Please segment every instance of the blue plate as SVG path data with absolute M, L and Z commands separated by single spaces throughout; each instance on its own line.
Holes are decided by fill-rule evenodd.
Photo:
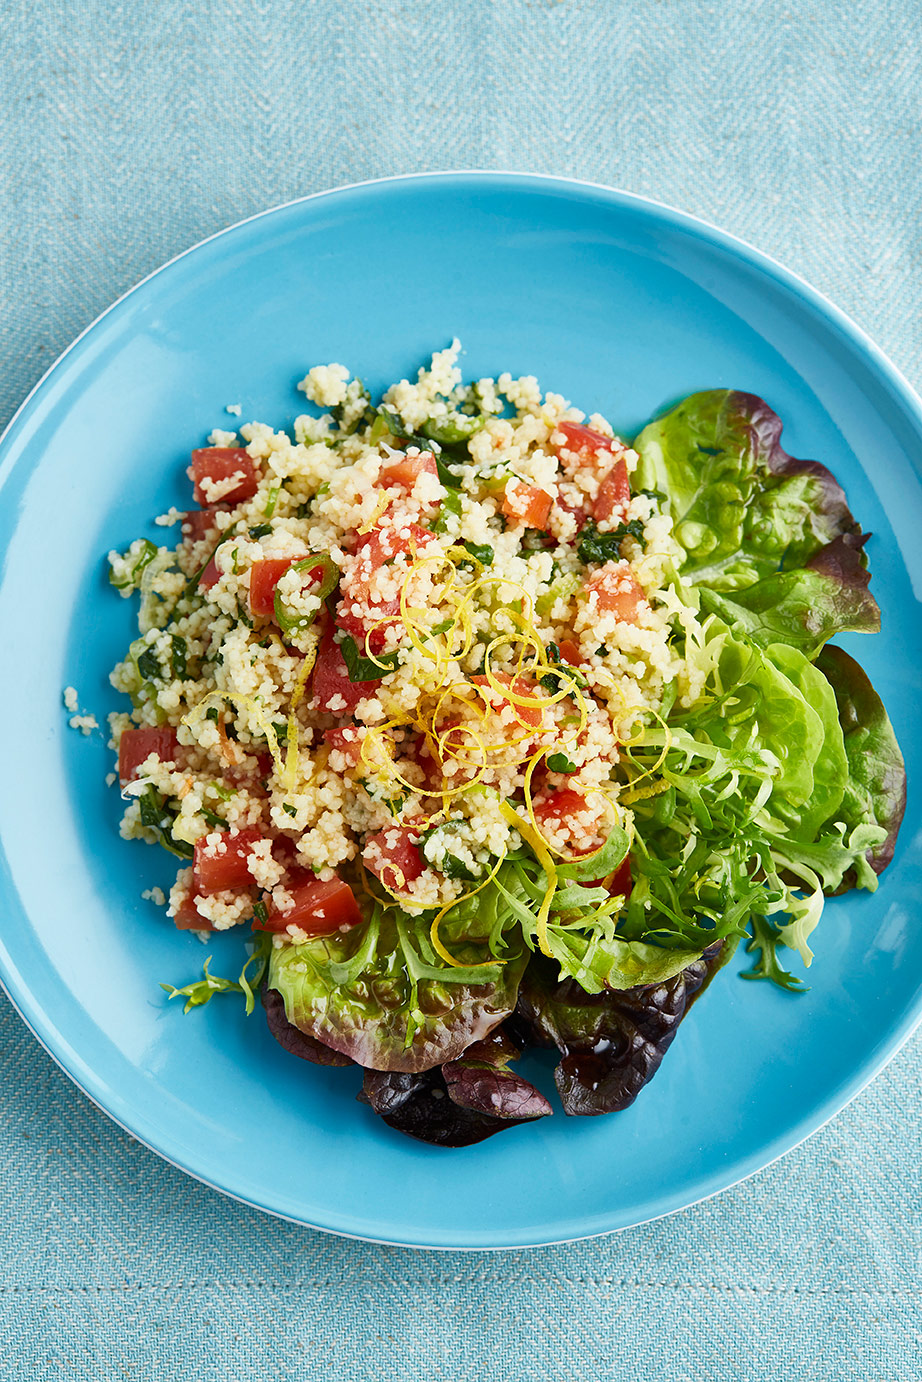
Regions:
M 60 692 L 70 683 L 100 720 L 118 704 L 106 676 L 131 636 L 134 608 L 107 587 L 105 554 L 140 534 L 158 535 L 153 515 L 188 503 L 187 456 L 238 402 L 244 416 L 287 426 L 300 409 L 294 383 L 313 362 L 343 361 L 375 388 L 414 370 L 430 351 L 460 336 L 466 376 L 528 373 L 628 434 L 662 407 L 695 390 L 729 385 L 764 396 L 784 419 L 786 448 L 831 466 L 872 539 L 868 548 L 885 626 L 879 637 L 848 640 L 885 700 L 907 756 L 911 784 L 921 782 L 918 701 L 922 579 L 922 406 L 894 368 L 848 320 L 800 281 L 751 249 L 689 217 L 608 189 L 523 176 L 453 173 L 337 190 L 268 212 L 216 236 L 166 266 L 105 313 L 57 362 L 8 428 L 0 456 L 1 615 L 5 653 L 0 705 L 7 789 L 0 798 L 3 897 L 0 968 L 6 989 L 35 1034 L 84 1091 L 136 1137 L 191 1174 L 249 1203 L 316 1227 L 399 1244 L 470 1247 L 525 1246 L 601 1233 L 667 1213 L 725 1188 L 791 1148 L 839 1110 L 897 1049 L 920 1017 L 922 961 L 919 794 L 912 790 L 901 843 L 879 893 L 833 900 L 817 935 L 810 993 L 796 997 L 725 971 L 690 1016 L 655 1080 L 627 1113 L 594 1120 L 545 1119 L 461 1152 L 429 1148 L 394 1134 L 356 1102 L 357 1072 L 312 1068 L 285 1054 L 237 1002 L 220 999 L 186 1018 L 157 985 L 191 981 L 211 952 L 216 973 L 236 972 L 241 939 L 220 936 L 208 947 L 177 931 L 140 893 L 171 881 L 172 861 L 159 850 L 118 839 L 119 795 L 103 784 L 112 763 L 101 733 L 86 739 L 67 728 Z

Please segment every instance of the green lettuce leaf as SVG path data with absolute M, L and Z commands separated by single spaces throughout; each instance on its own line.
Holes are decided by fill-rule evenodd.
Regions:
M 892 859 L 906 804 L 906 777 L 904 761 L 894 731 L 882 702 L 859 664 L 840 648 L 828 645 L 818 657 L 817 666 L 827 679 L 834 693 L 849 767 L 849 773 L 839 814 L 849 827 L 877 826 L 883 837 L 866 850 L 866 863 L 875 876 L 881 874 Z M 868 886 L 868 881 L 856 863 L 854 879 L 861 886 Z
M 416 1072 L 456 1059 L 473 1043 L 487 1035 L 513 1009 L 528 951 L 509 947 L 503 933 L 508 915 L 494 899 L 478 894 L 479 910 L 461 904 L 447 916 L 440 935 L 462 966 L 450 967 L 431 949 L 428 918 L 410 916 L 395 906 L 376 906 L 369 920 L 351 929 L 272 950 L 268 984 L 282 995 L 288 1022 L 368 1069 Z
M 687 554 L 681 570 L 684 579 L 722 591 L 740 590 L 778 571 L 802 567 L 842 534 L 857 535 L 860 531 L 848 508 L 843 491 L 831 473 L 820 463 L 793 459 L 780 445 L 782 422 L 760 397 L 729 390 L 716 390 L 694 394 L 642 430 L 633 444 L 641 459 L 631 484 L 664 494 L 666 511 L 673 517 L 675 536 Z
M 705 611 L 717 613 L 723 621 L 762 647 L 781 641 L 798 648 L 812 661 L 829 639 L 845 631 L 873 633 L 880 629 L 880 609 L 868 589 L 869 575 L 861 559 L 861 543 L 848 533 L 828 544 L 806 567 L 774 573 L 731 595 L 701 588 L 701 604 Z

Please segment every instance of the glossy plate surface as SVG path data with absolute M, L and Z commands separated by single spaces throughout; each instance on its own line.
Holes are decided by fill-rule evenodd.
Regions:
M 137 1137 L 190 1173 L 250 1203 L 320 1228 L 399 1243 L 467 1247 L 530 1245 L 604 1232 L 672 1211 L 726 1187 L 786 1151 L 835 1113 L 893 1054 L 920 1016 L 922 961 L 918 698 L 922 584 L 922 415 L 918 399 L 871 343 L 812 290 L 755 252 L 699 222 L 627 195 L 585 185 L 511 175 L 450 174 L 356 186 L 282 207 L 226 231 L 169 264 L 108 311 L 59 361 L 14 419 L 0 452 L 1 625 L 5 651 L 0 703 L 6 790 L 0 797 L 0 974 L 27 1023 L 81 1088 Z M 278 1048 L 259 1015 L 247 1021 L 238 1002 L 222 998 L 186 1018 L 157 985 L 194 979 L 208 953 L 216 973 L 238 972 L 240 938 L 219 936 L 209 948 L 175 929 L 140 893 L 171 881 L 173 861 L 159 850 L 118 839 L 119 795 L 103 783 L 113 764 L 100 733 L 87 739 L 67 728 L 60 692 L 69 683 L 100 720 L 118 704 L 106 675 L 130 639 L 135 609 L 107 587 L 105 553 L 139 535 L 162 536 L 152 517 L 188 502 L 187 455 L 215 427 L 233 427 L 224 405 L 240 403 L 244 416 L 287 426 L 301 409 L 295 383 L 314 362 L 342 361 L 375 389 L 410 372 L 455 335 L 463 341 L 465 377 L 524 372 L 630 435 L 656 411 L 695 390 L 727 385 L 764 396 L 784 419 L 786 449 L 832 467 L 865 529 L 884 633 L 843 641 L 865 666 L 889 709 L 908 760 L 911 797 L 897 856 L 878 893 L 834 900 L 818 930 L 810 993 L 796 998 L 725 971 L 686 1021 L 658 1076 L 627 1113 L 594 1120 L 545 1119 L 461 1152 L 432 1149 L 394 1134 L 356 1102 L 357 1072 L 311 1068 Z M 549 1091 L 550 1062 L 531 1065 Z

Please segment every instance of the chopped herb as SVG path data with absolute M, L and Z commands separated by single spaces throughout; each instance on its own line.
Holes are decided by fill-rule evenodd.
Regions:
M 312 501 L 306 501 L 297 505 L 294 512 L 294 516 L 298 519 L 304 519 L 311 513 L 312 507 Z
M 209 808 L 203 805 L 201 809 L 201 814 L 208 823 L 213 826 L 224 830 L 228 830 L 228 822 L 214 812 Z
M 450 490 L 460 489 L 461 484 L 461 480 L 448 466 L 439 455 L 435 455 L 436 463 L 439 480 L 443 487 Z
M 163 673 L 161 665 L 152 648 L 148 647 L 138 656 L 136 665 L 139 673 L 144 680 L 162 680 Z
M 345 635 L 339 644 L 351 682 L 379 681 L 388 672 L 396 668 L 398 654 L 394 652 L 379 656 L 374 660 L 359 653 L 355 640 L 351 635 Z
M 206 711 L 205 718 L 215 723 L 217 723 L 219 719 L 219 711 L 217 707 L 212 706 Z
M 236 789 L 229 788 L 215 781 L 208 784 L 208 788 L 217 796 L 222 800 L 227 801 L 236 794 Z
M 156 557 L 159 549 L 150 539 L 143 539 L 141 550 L 130 571 L 129 576 L 125 579 L 115 580 L 114 570 L 110 569 L 109 581 L 116 589 L 125 590 L 133 588 L 137 583 L 142 572 Z
M 261 900 L 257 900 L 253 905 L 253 915 L 255 919 L 262 923 L 267 922 L 268 914 L 265 903 Z
M 578 771 L 577 767 L 563 752 L 558 752 L 548 756 L 546 760 L 548 769 L 553 773 L 570 775 Z
M 439 512 L 432 526 L 432 532 L 445 533 L 447 526 L 447 520 L 449 516 L 460 518 L 462 513 L 461 498 L 459 492 L 453 489 L 447 489 L 444 497 L 441 502 Z
M 289 803 L 283 803 L 282 808 L 289 816 L 296 817 L 297 813 L 297 808 L 293 805 Z
M 187 642 L 182 636 L 173 634 L 171 638 L 171 662 L 174 679 L 184 679 L 187 671 Z
M 643 523 L 637 518 L 627 523 L 623 523 L 610 532 L 601 533 L 591 520 L 586 523 L 581 531 L 578 552 L 581 561 L 585 563 L 603 563 L 621 558 L 621 542 L 629 536 L 639 542 L 643 542 L 644 530 Z
M 139 799 L 139 814 L 141 825 L 155 833 L 159 843 L 171 853 L 179 858 L 188 859 L 194 856 L 194 848 L 189 842 L 173 840 L 172 827 L 179 806 L 167 805 L 163 796 L 153 786 L 148 786 Z
M 433 635 L 439 635 L 448 631 L 453 625 L 455 621 L 451 617 L 440 622 L 432 628 L 431 633 Z
M 263 523 L 252 527 L 248 529 L 249 537 L 253 540 L 257 540 L 262 537 L 269 535 L 272 531 L 272 525 L 269 523 Z
M 377 410 L 377 415 L 373 425 L 371 435 L 373 443 L 378 441 L 388 433 L 398 439 L 409 440 L 413 438 L 412 430 L 406 427 L 399 415 L 381 405 Z M 377 436 L 374 435 L 380 424 L 382 429 Z
M 494 557 L 494 552 L 492 547 L 486 544 L 477 544 L 465 540 L 461 544 L 471 556 L 484 567 L 488 567 L 492 565 Z

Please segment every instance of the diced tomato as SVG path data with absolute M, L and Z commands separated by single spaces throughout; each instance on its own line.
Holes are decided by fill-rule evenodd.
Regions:
M 179 749 L 176 729 L 168 727 L 152 727 L 130 728 L 124 730 L 119 741 L 118 771 L 121 782 L 125 783 L 135 778 L 139 767 L 151 753 L 155 753 L 162 762 L 176 762 Z
M 567 639 L 562 639 L 558 645 L 560 654 L 561 660 L 572 666 L 580 666 L 584 661 L 579 644 L 575 640 Z
M 383 527 L 373 528 L 369 533 L 359 535 L 356 545 L 356 553 L 359 560 L 350 577 L 352 581 L 360 582 L 387 562 L 405 553 L 419 550 L 435 539 L 435 535 L 419 525 L 411 523 L 400 526 L 399 530 Z
M 566 513 L 570 514 L 576 521 L 577 529 L 580 530 L 586 522 L 588 515 L 586 508 L 581 505 L 574 505 L 559 496 L 555 502 L 557 507 Z
M 323 732 L 323 738 L 330 749 L 339 751 L 343 754 L 349 764 L 354 767 L 359 763 L 361 754 L 361 739 L 356 728 L 347 726 L 329 729 Z
M 312 688 L 320 709 L 345 717 L 351 715 L 359 701 L 375 692 L 379 684 L 378 680 L 355 682 L 350 681 L 342 653 L 333 636 L 333 628 L 329 627 L 321 640 L 313 673 Z M 341 697 L 345 704 L 333 707 L 331 703 L 335 697 Z
M 206 481 L 215 484 L 239 476 L 239 482 L 229 491 L 220 494 L 220 499 L 224 504 L 233 505 L 253 497 L 258 487 L 258 477 L 254 464 L 247 451 L 241 448 L 210 447 L 193 451 L 191 457 L 190 477 L 194 480 L 194 496 L 196 503 L 207 507 L 212 496 L 202 487 Z
M 342 581 L 342 597 L 337 609 L 336 620 L 339 627 L 352 636 L 363 654 L 367 647 L 374 654 L 380 653 L 385 645 L 387 628 L 398 620 L 400 613 L 400 597 L 396 595 L 386 600 L 375 599 L 371 592 L 372 577 L 383 565 L 403 554 L 421 553 L 426 546 L 435 540 L 434 535 L 416 524 L 407 524 L 398 531 L 379 527 L 359 536 L 356 546 L 357 561 Z M 360 615 L 353 611 L 356 605 L 363 611 Z
M 587 587 L 590 597 L 594 596 L 598 610 L 613 612 L 619 621 L 636 622 L 638 611 L 644 600 L 643 593 L 626 562 L 608 562 L 589 577 Z
M 632 890 L 632 874 L 629 853 L 612 876 L 608 886 L 610 894 L 614 896 L 618 895 L 629 896 Z
M 362 920 L 361 912 L 351 887 L 337 876 L 325 882 L 312 877 L 288 887 L 293 904 L 284 911 L 270 906 L 265 922 L 254 920 L 253 929 L 283 933 L 289 925 L 295 925 L 309 935 L 321 935 L 354 925 Z
M 355 640 L 359 653 L 364 656 L 369 652 L 374 655 L 382 654 L 387 641 L 386 634 L 387 628 L 397 621 L 400 611 L 400 603 L 398 599 L 379 602 L 372 607 L 373 617 L 361 618 L 353 613 L 349 601 L 344 598 L 337 607 L 336 616 L 336 625 Z M 387 623 L 377 623 L 384 619 Z
M 183 898 L 173 919 L 175 925 L 178 929 L 197 930 L 214 930 L 212 923 L 197 910 L 196 903 L 201 894 L 196 891 L 193 883 L 193 890 Z
M 522 705 L 503 697 L 502 704 L 512 704 L 518 720 L 524 726 L 541 727 L 543 720 L 543 711 L 539 706 Z M 496 673 L 494 679 L 512 690 L 516 695 L 533 699 L 539 698 L 540 694 L 529 680 L 520 677 L 513 680 L 507 673 Z M 485 675 L 475 675 L 470 678 L 471 682 L 486 689 L 488 699 L 492 702 L 498 696 Z
M 607 468 L 610 463 L 613 449 L 612 439 L 583 425 L 572 422 L 560 422 L 555 430 L 563 434 L 565 440 L 560 449 L 560 459 L 564 470 L 570 472 L 588 467 L 603 465 Z
M 211 589 L 219 580 L 222 573 L 217 564 L 215 551 L 203 571 L 199 581 L 199 585 L 207 589 Z
M 253 614 L 262 617 L 273 618 L 275 613 L 274 600 L 276 588 L 282 577 L 295 562 L 303 560 L 308 554 L 286 558 L 269 558 L 256 561 L 250 571 L 250 606 Z M 315 572 L 304 570 L 304 587 L 309 587 Z M 318 573 L 323 572 L 324 568 L 321 564 L 317 569 Z
M 501 508 L 504 515 L 512 521 L 531 528 L 543 529 L 546 525 L 552 502 L 551 496 L 541 489 L 536 487 L 520 484 L 504 496 Z
M 419 475 L 426 473 L 437 475 L 437 464 L 431 452 L 422 452 L 414 456 L 407 455 L 383 468 L 379 474 L 379 483 L 386 487 L 390 485 L 401 485 L 408 491 L 412 490 Z
M 565 788 L 555 792 L 542 800 L 534 802 L 534 813 L 539 822 L 550 820 L 565 822 L 573 816 L 585 813 L 588 809 L 586 798 L 573 789 Z
M 215 517 L 217 513 L 227 511 L 227 505 L 214 505 L 187 512 L 183 517 L 182 524 L 182 532 L 184 537 L 193 543 L 199 541 L 209 533 L 215 526 Z
M 612 469 L 601 482 L 598 493 L 593 505 L 593 517 L 596 522 L 608 521 L 616 517 L 620 520 L 625 517 L 630 499 L 630 492 L 626 464 L 623 458 L 616 461 Z
M 420 854 L 418 843 L 418 831 L 408 827 L 391 826 L 369 837 L 363 851 L 363 861 L 367 869 L 378 877 L 385 886 L 395 892 L 402 891 L 422 874 L 426 866 Z
M 258 827 L 248 827 L 238 832 L 222 832 L 220 842 L 215 846 L 210 846 L 204 838 L 196 843 L 193 868 L 196 887 L 200 893 L 208 895 L 221 891 L 244 888 L 252 885 L 255 881 L 248 867 L 253 845 L 263 838 Z

